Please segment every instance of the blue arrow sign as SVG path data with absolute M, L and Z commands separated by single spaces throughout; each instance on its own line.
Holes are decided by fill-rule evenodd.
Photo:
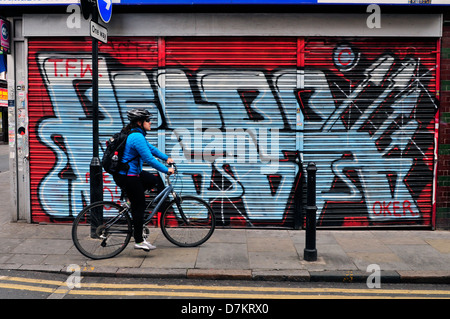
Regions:
M 106 23 L 107 23 L 110 21 L 112 14 L 112 0 L 97 0 L 97 3 L 99 14 L 102 20 Z

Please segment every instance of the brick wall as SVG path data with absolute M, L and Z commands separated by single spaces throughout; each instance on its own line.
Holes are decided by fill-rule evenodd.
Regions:
M 450 229 L 450 14 L 444 17 L 444 24 L 443 35 L 441 45 L 441 70 L 440 111 L 438 150 L 437 183 L 436 204 L 436 229 Z

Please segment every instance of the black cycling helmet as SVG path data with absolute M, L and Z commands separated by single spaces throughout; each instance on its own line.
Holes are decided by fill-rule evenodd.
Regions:
M 127 115 L 128 119 L 130 122 L 134 122 L 140 120 L 142 120 L 151 119 L 152 117 L 151 113 L 146 109 L 142 108 L 137 108 L 127 111 Z

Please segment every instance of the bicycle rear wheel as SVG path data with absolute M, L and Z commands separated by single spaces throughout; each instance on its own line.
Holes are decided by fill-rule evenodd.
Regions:
M 214 231 L 216 223 L 215 216 L 211 208 L 206 202 L 199 198 L 192 196 L 182 196 L 178 204 L 176 200 L 172 200 L 162 215 L 160 221 L 161 229 L 164 235 L 169 241 L 178 246 L 185 247 L 192 247 L 200 245 L 210 238 Z
M 92 259 L 102 259 L 114 257 L 124 250 L 129 242 L 132 235 L 132 224 L 131 219 L 125 208 L 113 202 L 101 201 L 92 204 L 83 209 L 74 220 L 72 228 L 72 239 L 77 249 L 84 255 Z

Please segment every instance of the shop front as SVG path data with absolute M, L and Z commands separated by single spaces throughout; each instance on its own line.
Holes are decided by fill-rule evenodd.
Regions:
M 300 228 L 304 222 L 307 164 L 313 162 L 317 165 L 317 227 L 413 227 L 432 228 L 435 208 L 437 140 L 438 136 L 440 39 L 442 34 L 442 14 L 415 15 L 415 24 L 404 24 L 411 18 L 406 15 L 390 15 L 383 20 L 383 29 L 371 29 L 366 25 L 367 15 L 327 14 L 141 14 L 115 15 L 108 26 L 108 43 L 99 45 L 99 132 L 102 155 L 106 140 L 126 123 L 126 110 L 136 107 L 146 107 L 154 114 L 155 122 L 147 139 L 177 161 L 180 174 L 176 187 L 183 193 L 197 195 L 208 201 L 214 209 L 220 227 L 267 227 Z M 92 155 L 92 82 L 91 39 L 83 35 L 87 26 L 83 23 L 80 29 L 70 29 L 63 35 L 66 17 L 60 14 L 44 20 L 41 15 L 23 15 L 24 43 L 26 47 L 26 106 L 16 112 L 26 118 L 24 134 L 28 140 L 26 147 L 29 190 L 29 215 L 32 222 L 69 222 L 89 201 L 89 165 Z M 110 175 L 103 173 L 103 195 L 106 200 L 119 200 L 120 193 Z

